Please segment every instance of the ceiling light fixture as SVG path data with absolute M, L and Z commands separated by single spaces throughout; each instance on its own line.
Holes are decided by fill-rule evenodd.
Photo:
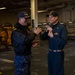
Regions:
M 6 9 L 6 7 L 1 7 L 0 10 Z

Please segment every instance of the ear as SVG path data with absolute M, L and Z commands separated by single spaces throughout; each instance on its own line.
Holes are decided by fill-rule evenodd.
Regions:
M 56 21 L 58 19 L 57 15 L 56 17 Z

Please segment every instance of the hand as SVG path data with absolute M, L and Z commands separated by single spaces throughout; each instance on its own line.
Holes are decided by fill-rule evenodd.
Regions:
M 51 32 L 50 32 L 49 30 L 48 36 L 52 38 L 54 36 L 51 30 Z
M 45 26 L 47 27 L 47 31 L 53 32 L 52 31 L 53 29 L 49 26 Z
M 42 29 L 38 27 L 39 28 L 34 28 L 34 31 L 33 32 L 38 35 L 42 30 Z
M 36 40 L 33 40 L 32 45 L 32 47 L 36 47 L 38 44 Z
M 36 47 L 38 44 L 37 43 L 33 43 L 32 46 L 32 47 Z

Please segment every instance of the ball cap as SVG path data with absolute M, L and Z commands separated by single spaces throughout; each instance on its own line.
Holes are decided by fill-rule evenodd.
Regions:
M 49 14 L 50 17 L 51 15 L 55 17 L 58 16 L 59 16 L 57 11 L 51 11 Z
M 26 12 L 19 12 L 17 16 L 19 18 L 24 18 L 22 17 L 29 18 L 28 13 Z

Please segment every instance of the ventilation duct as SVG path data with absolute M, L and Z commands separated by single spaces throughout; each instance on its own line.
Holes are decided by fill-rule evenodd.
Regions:
M 44 12 L 48 12 L 50 10 L 62 8 L 66 7 L 66 5 L 67 4 L 63 3 L 60 5 L 54 6 L 50 8 L 48 8 L 44 10 L 39 10 L 38 13 Z

